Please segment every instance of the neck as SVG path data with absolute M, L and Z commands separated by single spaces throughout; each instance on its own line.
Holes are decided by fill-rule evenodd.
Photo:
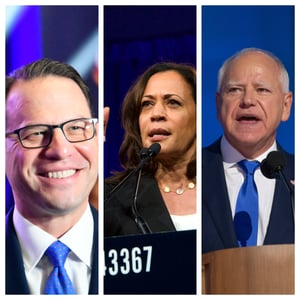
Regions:
M 83 215 L 87 207 L 88 203 L 84 204 L 79 207 L 71 212 L 70 211 L 62 213 L 50 214 L 46 214 L 37 216 L 31 215 L 24 215 L 22 211 L 19 210 L 20 214 L 29 221 L 33 224 L 39 227 L 43 230 L 55 237 L 59 238 L 71 229 L 80 219 Z

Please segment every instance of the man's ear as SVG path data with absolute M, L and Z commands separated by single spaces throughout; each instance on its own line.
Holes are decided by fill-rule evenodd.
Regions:
M 293 96 L 291 92 L 289 92 L 285 94 L 284 98 L 283 109 L 282 114 L 281 121 L 287 121 L 289 118 L 291 110 L 293 98 Z
M 222 101 L 221 98 L 221 94 L 218 92 L 217 91 L 215 95 L 216 111 L 217 115 L 217 119 L 220 120 L 220 116 L 219 118 L 220 114 L 221 102 Z

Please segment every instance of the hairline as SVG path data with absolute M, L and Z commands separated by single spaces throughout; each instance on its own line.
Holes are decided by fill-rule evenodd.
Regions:
M 272 53 L 268 51 L 262 49 L 256 48 L 245 48 L 238 52 L 233 55 L 227 59 L 225 61 L 220 68 L 218 72 L 218 81 L 217 92 L 221 92 L 224 81 L 225 76 L 231 66 L 232 62 L 248 53 L 260 53 L 265 55 L 272 59 L 277 65 L 279 68 L 279 78 L 283 92 L 288 94 L 289 90 L 289 76 L 287 71 L 285 67 L 279 58 Z

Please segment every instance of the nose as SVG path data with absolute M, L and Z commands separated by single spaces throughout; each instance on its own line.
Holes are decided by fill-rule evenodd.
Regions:
M 53 130 L 53 134 L 52 139 L 50 145 L 46 148 L 46 152 L 48 156 L 61 159 L 65 157 L 69 156 L 73 148 L 72 143 L 69 142 L 64 135 L 64 134 L 60 128 L 56 128 Z
M 166 109 L 164 105 L 159 102 L 157 102 L 153 107 L 152 109 L 151 118 L 152 121 L 157 121 L 164 120 L 166 116 Z
M 245 89 L 244 93 L 241 100 L 241 104 L 244 106 L 250 106 L 255 104 L 256 102 L 256 97 L 255 90 L 253 89 Z

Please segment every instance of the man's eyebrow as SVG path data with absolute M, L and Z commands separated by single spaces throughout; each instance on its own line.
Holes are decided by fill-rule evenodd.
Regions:
M 225 83 L 224 82 L 224 86 L 230 86 L 239 85 L 243 85 L 243 83 L 239 81 L 229 81 Z

